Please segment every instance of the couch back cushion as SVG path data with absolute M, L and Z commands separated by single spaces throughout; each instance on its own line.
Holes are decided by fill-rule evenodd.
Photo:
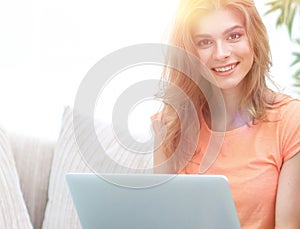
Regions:
M 97 133 L 97 140 L 95 137 L 94 132 L 90 127 L 91 119 L 75 112 L 70 107 L 66 107 L 63 117 L 60 135 L 55 149 L 49 182 L 48 199 L 43 225 L 43 229 L 72 229 L 81 228 L 80 222 L 73 204 L 66 181 L 65 175 L 70 172 L 97 172 L 110 173 L 114 172 L 119 173 L 143 173 L 152 171 L 152 154 L 143 154 L 133 153 L 128 150 L 128 147 L 124 147 L 118 143 L 118 139 L 113 136 L 110 126 L 100 122 L 95 124 L 95 130 Z M 99 150 L 99 140 L 105 151 Z M 73 119 L 76 115 L 76 121 Z
M 48 187 L 50 171 L 51 167 L 54 148 L 55 143 L 51 140 L 41 139 L 37 137 L 30 136 L 26 136 L 19 134 L 13 133 L 9 133 L 9 139 L 11 144 L 12 150 L 16 163 L 17 170 L 20 178 L 21 188 L 31 221 L 35 229 L 41 228 L 43 221 L 48 195 Z
M 0 222 L 1 228 L 12 228 L 33 229 L 32 225 L 30 221 L 29 215 L 24 201 L 20 186 L 19 179 L 10 145 L 6 131 L 0 126 L 0 190 Z

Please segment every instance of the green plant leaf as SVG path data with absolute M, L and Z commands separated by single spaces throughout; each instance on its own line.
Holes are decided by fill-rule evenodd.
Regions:
M 286 21 L 287 25 L 288 31 L 290 39 L 292 36 L 292 29 L 295 16 L 297 8 L 295 7 L 291 10 L 293 11 L 288 13 L 290 14 L 287 15 L 287 23 Z
M 295 15 L 296 15 L 300 6 L 300 0 L 276 0 L 266 3 L 265 5 L 270 7 L 271 8 L 267 11 L 266 11 L 265 15 L 272 13 L 279 10 L 279 14 L 277 18 L 276 24 L 276 28 L 277 27 L 284 25 L 287 27 L 290 38 L 292 37 L 292 31 L 293 23 L 295 19 Z
M 300 69 L 299 69 L 294 73 L 293 78 L 295 78 L 299 85 L 300 87 Z
M 292 33 L 294 22 L 297 17 L 297 21 L 300 13 L 300 0 L 273 0 L 271 1 L 266 3 L 265 5 L 270 8 L 266 11 L 264 15 L 272 14 L 279 11 L 275 24 L 277 26 L 275 27 L 284 26 L 287 28 L 288 34 L 291 41 L 300 46 L 300 38 L 294 39 L 292 37 Z M 295 66 L 295 65 L 299 66 L 300 62 L 300 53 L 298 52 L 293 52 L 292 54 L 295 58 L 291 64 L 289 65 L 291 66 Z M 293 75 L 293 78 L 296 80 L 295 85 L 300 87 L 300 68 L 298 68 Z
M 280 5 L 277 5 L 265 4 L 271 6 L 271 8 L 267 11 L 263 14 L 266 15 L 267 15 L 280 9 L 281 9 Z
M 292 63 L 291 62 L 290 66 L 293 66 L 300 63 L 300 53 L 294 52 L 291 54 L 294 55 L 296 57 Z
M 296 20 L 295 18 L 296 16 L 300 16 L 299 14 L 300 12 L 300 2 L 299 5 L 295 4 L 292 5 L 294 6 L 290 6 L 291 8 L 291 9 L 288 16 L 288 29 L 290 38 L 292 38 L 292 32 L 294 21 Z

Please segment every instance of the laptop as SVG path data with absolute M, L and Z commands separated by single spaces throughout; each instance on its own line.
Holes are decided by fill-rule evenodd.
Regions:
M 218 175 L 181 175 L 159 174 L 104 174 L 82 173 L 68 173 L 66 177 L 69 189 L 83 229 L 117 229 L 121 228 L 128 229 L 193 229 L 197 228 L 212 229 L 239 229 L 241 228 L 226 176 Z

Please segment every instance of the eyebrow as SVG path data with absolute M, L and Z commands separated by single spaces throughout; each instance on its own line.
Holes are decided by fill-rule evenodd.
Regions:
M 232 30 L 239 29 L 244 29 L 244 26 L 238 25 L 234 25 L 236 26 L 231 27 L 228 29 L 227 29 L 223 32 L 223 36 L 224 35 L 232 31 Z
M 233 26 L 225 30 L 222 34 L 224 35 L 236 29 L 244 29 L 244 26 L 238 25 L 234 25 L 236 26 Z M 208 34 L 196 34 L 195 37 L 210 37 L 210 35 Z

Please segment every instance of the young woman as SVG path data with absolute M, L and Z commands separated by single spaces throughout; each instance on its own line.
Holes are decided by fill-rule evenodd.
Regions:
M 168 82 L 163 89 L 161 97 L 164 102 L 164 106 L 161 112 L 153 117 L 157 143 L 154 155 L 154 168 L 157 173 L 208 174 L 223 174 L 228 178 L 242 228 L 261 229 L 276 228 L 295 229 L 300 227 L 300 117 L 300 102 L 288 96 L 275 92 L 268 88 L 267 83 L 269 69 L 271 65 L 270 52 L 266 30 L 252 0 L 182 0 L 178 8 L 173 29 L 170 38 L 170 45 L 183 49 L 192 54 L 201 61 L 199 73 L 205 80 L 196 82 L 182 72 L 177 69 L 165 67 L 163 81 Z M 185 67 L 190 59 L 180 60 L 171 51 L 168 57 L 168 62 L 176 62 Z M 193 110 L 196 110 L 197 118 L 192 118 Z M 181 94 L 173 87 L 180 88 Z M 222 101 L 217 97 L 221 93 Z M 206 86 L 200 86 L 206 82 Z

